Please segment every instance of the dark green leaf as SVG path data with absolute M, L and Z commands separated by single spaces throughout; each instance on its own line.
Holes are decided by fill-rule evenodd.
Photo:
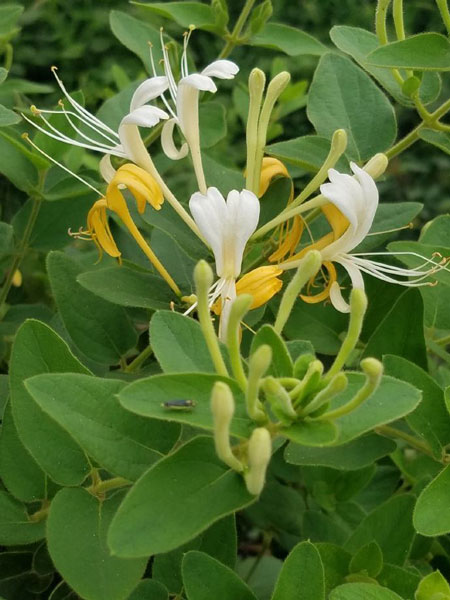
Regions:
M 286 558 L 281 571 L 271 600 L 284 600 L 296 598 L 296 600 L 325 600 L 325 593 L 324 570 L 320 555 L 315 546 L 309 542 L 302 542 L 295 547 Z
M 265 152 L 270 155 L 309 171 L 315 172 L 319 170 L 326 158 L 330 149 L 330 140 L 324 137 L 309 135 L 304 136 L 272 144 L 266 147 Z M 339 170 L 345 170 L 347 167 L 347 161 L 341 158 L 335 167 Z
M 252 37 L 249 43 L 255 46 L 261 46 L 270 48 L 276 50 L 280 50 L 290 56 L 307 55 L 320 56 L 326 51 L 326 47 L 320 42 L 310 35 L 299 29 L 282 24 L 272 23 L 267 23 L 262 31 Z
M 159 31 L 141 19 L 138 19 L 121 11 L 112 10 L 110 14 L 110 24 L 112 32 L 122 44 L 139 57 L 149 71 L 150 66 L 149 55 L 149 42 L 152 44 L 154 59 L 157 65 L 161 59 L 162 55 Z
M 430 33 L 426 32 L 409 37 L 407 39 L 394 42 L 382 46 L 371 52 L 367 57 L 367 62 L 378 67 L 412 69 L 417 71 L 424 70 L 429 70 L 446 71 L 450 70 L 450 42 L 446 36 L 436 33 Z
M 200 2 L 182 1 L 177 2 L 153 2 L 149 3 L 139 2 L 132 2 L 135 4 L 146 9 L 151 12 L 174 21 L 181 26 L 187 28 L 193 25 L 198 29 L 205 29 L 209 31 L 214 31 L 214 17 L 210 6 Z
M 37 541 L 45 537 L 45 521 L 34 522 L 30 520 L 23 504 L 14 499 L 5 492 L 0 491 L 0 544 L 5 545 L 16 545 L 29 544 Z
M 293 365 L 292 360 L 285 344 L 280 335 L 276 332 L 272 326 L 268 324 L 264 324 L 258 331 L 253 338 L 250 351 L 251 354 L 262 345 L 269 345 L 272 350 L 272 362 L 268 372 L 276 377 L 292 377 Z
M 445 467 L 433 481 L 423 490 L 418 499 L 414 512 L 414 525 L 419 533 L 426 536 L 434 536 L 444 534 L 450 532 L 450 505 L 448 501 L 450 490 L 450 465 Z

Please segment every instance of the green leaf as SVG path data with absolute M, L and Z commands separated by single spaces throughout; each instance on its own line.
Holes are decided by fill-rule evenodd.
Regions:
M 297 444 L 308 446 L 327 446 L 333 443 L 338 438 L 338 429 L 334 423 L 323 421 L 324 422 L 316 421 L 306 421 L 295 423 L 288 427 L 283 428 L 280 433 L 288 439 L 291 440 Z
M 372 464 L 377 460 L 393 452 L 396 448 L 395 442 L 386 438 L 371 433 L 343 445 L 320 448 L 309 447 L 291 443 L 286 447 L 285 456 L 286 461 L 292 464 L 318 466 L 324 466 L 342 470 L 356 470 Z
M 145 579 L 140 581 L 137 587 L 133 591 L 127 600 L 169 600 L 169 594 L 166 588 L 162 584 L 157 581 L 153 579 Z
M 329 600 L 402 600 L 402 598 L 387 588 L 371 583 L 347 583 L 333 590 L 330 595 Z
M 51 252 L 47 258 L 47 268 L 53 293 L 65 326 L 74 343 L 86 356 L 95 361 L 105 364 L 117 363 L 126 352 L 135 345 L 137 338 L 136 333 L 123 309 L 96 296 L 82 287 L 76 280 L 82 269 L 75 261 L 68 256 L 60 252 Z
M 244 397 L 242 392 L 234 380 L 212 374 L 196 373 L 182 373 L 170 375 L 158 375 L 136 381 L 125 387 L 119 394 L 119 400 L 126 409 L 140 415 L 154 419 L 183 423 L 212 431 L 214 427 L 210 404 L 210 400 L 212 389 L 216 381 L 226 381 L 233 393 L 236 407 L 235 412 L 230 428 L 231 434 L 241 438 L 248 438 L 253 427 L 253 423 L 247 416 Z M 192 400 L 195 404 L 190 410 L 171 410 L 165 407 L 163 403 L 178 399 Z
M 325 46 L 312 36 L 296 28 L 287 25 L 274 23 L 267 23 L 262 31 L 250 39 L 249 44 L 255 46 L 260 46 L 282 51 L 290 56 L 309 55 L 320 56 L 327 50 Z
M 197 537 L 189 542 L 167 553 L 159 554 L 154 557 L 152 565 L 152 577 L 166 586 L 169 591 L 173 594 L 180 594 L 183 588 L 182 573 L 182 560 L 187 551 L 192 550 L 198 550 L 205 553 L 231 568 L 234 567 L 236 560 L 236 548 L 237 542 L 235 518 L 233 514 L 218 521 Z
M 304 136 L 272 144 L 266 146 L 265 152 L 270 155 L 306 170 L 314 172 L 318 171 L 324 162 L 330 150 L 330 140 L 324 137 L 311 135 Z M 337 170 L 346 170 L 348 167 L 347 161 L 341 157 L 336 166 Z
M 214 22 L 214 17 L 210 6 L 203 3 L 187 1 L 180 2 L 154 2 L 150 3 L 138 2 L 132 2 L 135 4 L 146 9 L 151 12 L 174 21 L 182 27 L 189 28 L 192 24 L 197 29 L 204 29 L 208 31 L 215 31 Z
M 13 249 L 14 234 L 12 226 L 10 224 L 0 221 L 0 253 L 4 254 L 10 253 Z
M 152 45 L 152 49 L 155 63 L 157 65 L 162 58 L 162 54 L 159 31 L 144 21 L 131 16 L 121 11 L 112 10 L 110 14 L 110 26 L 113 33 L 120 42 L 127 48 L 138 56 L 148 70 L 150 69 L 149 52 L 149 41 Z
M 417 71 L 425 70 L 444 71 L 450 70 L 450 42 L 444 35 L 429 32 L 411 36 L 404 40 L 397 41 L 381 46 L 370 53 L 367 57 L 367 62 L 378 67 L 411 69 Z
M 270 324 L 264 324 L 258 331 L 253 338 L 250 351 L 250 355 L 254 353 L 256 349 L 263 345 L 268 345 L 272 350 L 272 362 L 268 374 L 271 374 L 276 377 L 291 377 L 293 372 L 293 363 L 285 343 L 281 337 Z
M 403 494 L 394 496 L 371 512 L 357 527 L 345 545 L 346 550 L 354 552 L 372 541 L 376 541 L 380 548 L 386 561 L 398 565 L 403 565 L 408 557 L 415 533 L 412 523 L 412 513 L 415 501 L 414 496 Z
M 35 522 L 30 520 L 23 504 L 14 499 L 4 491 L 0 491 L 0 544 L 5 545 L 20 545 L 33 543 L 45 537 L 45 521 Z
M 163 459 L 143 475 L 130 490 L 112 522 L 108 537 L 109 545 L 113 553 L 125 557 L 147 556 L 169 551 L 190 540 L 217 520 L 251 503 L 255 499 L 247 491 L 242 476 L 228 469 L 216 456 L 213 439 L 205 437 L 197 437 L 184 445 L 174 453 Z
M 421 581 L 417 589 L 415 596 L 415 600 L 433 600 L 434 597 L 437 600 L 442 597 L 439 595 L 442 594 L 444 599 L 450 597 L 450 587 L 447 581 L 439 571 L 436 571 L 425 576 Z
M 47 494 L 47 483 L 45 474 L 23 445 L 18 435 L 12 416 L 10 405 L 8 403 L 3 416 L 0 443 L 0 475 L 4 485 L 13 496 L 23 501 L 28 502 L 46 498 Z
M 184 555 L 182 567 L 183 579 L 184 586 L 188 600 L 209 600 L 213 598 L 216 600 L 228 600 L 232 598 L 242 600 L 256 600 L 256 597 L 250 589 L 235 572 L 215 559 L 202 552 L 193 550 Z
M 410 288 L 401 295 L 388 313 L 382 319 L 378 327 L 369 339 L 364 352 L 364 357 L 374 357 L 381 360 L 384 354 L 393 354 L 401 356 L 423 368 L 427 368 L 427 359 L 423 328 L 423 304 L 419 291 Z
M 450 506 L 448 500 L 450 488 L 450 465 L 444 468 L 435 479 L 433 479 L 425 489 L 420 493 L 414 512 L 414 526 L 420 534 L 427 536 L 433 536 L 445 534 L 450 531 Z
M 228 167 L 209 156 L 206 153 L 203 157 L 203 165 L 205 176 L 210 185 L 214 185 L 220 189 L 225 198 L 230 190 L 237 189 L 242 189 L 245 185 L 245 181 L 242 172 Z
M 334 26 L 330 32 L 330 36 L 334 44 L 342 51 L 350 55 L 361 67 L 375 78 L 399 103 L 409 106 L 413 106 L 413 101 L 408 97 L 403 94 L 399 84 L 390 70 L 373 66 L 367 62 L 367 55 L 374 50 L 379 47 L 379 40 L 375 34 L 362 28 L 346 26 Z M 423 73 L 419 93 L 420 99 L 424 104 L 428 104 L 438 98 L 441 88 L 441 80 L 439 74 L 435 72 L 427 71 Z
M 391 146 L 396 136 L 396 120 L 393 108 L 386 97 L 367 74 L 345 57 L 332 54 L 327 54 L 322 57 L 316 70 L 311 84 L 308 101 L 307 114 L 319 135 L 331 138 L 335 130 L 342 128 L 346 130 L 348 137 L 347 155 L 354 160 L 367 160 L 378 152 L 382 152 Z
M 175 299 L 173 293 L 163 279 L 150 273 L 123 266 L 117 266 L 85 272 L 78 276 L 77 281 L 86 289 L 107 301 L 125 307 L 136 307 L 154 310 L 168 308 L 171 301 Z
M 67 488 L 60 491 L 52 501 L 48 519 L 47 534 L 49 553 L 57 569 L 72 588 L 86 600 L 126 600 L 144 573 L 147 560 L 143 558 L 125 560 L 109 553 L 106 542 L 108 528 L 122 498 L 120 493 L 106 500 L 100 501 L 83 489 L 71 489 Z
M 447 154 L 450 154 L 450 134 L 446 132 L 442 131 L 438 131 L 426 128 L 423 128 L 418 133 L 419 137 L 428 143 L 434 145 Z
M 225 107 L 219 102 L 210 101 L 200 104 L 199 113 L 201 140 L 201 148 L 209 148 L 215 145 L 227 135 L 227 128 Z
M 238 573 L 246 582 L 254 592 L 259 599 L 269 599 L 280 571 L 283 564 L 281 560 L 269 555 L 264 555 L 260 557 L 249 557 L 242 560 L 238 561 L 236 568 Z
M 179 436 L 179 428 L 174 424 L 162 425 L 155 421 L 137 416 L 123 409 L 116 396 L 125 384 L 121 381 L 96 378 L 84 375 L 72 374 L 51 374 L 38 376 L 27 380 L 26 387 L 40 407 L 72 435 L 91 457 L 103 467 L 115 475 L 134 481 L 153 464 L 169 451 Z
M 0 127 L 10 126 L 18 123 L 21 121 L 21 117 L 13 111 L 0 104 Z
M 39 408 L 25 388 L 24 381 L 30 377 L 43 373 L 54 372 L 59 373 L 63 372 L 88 373 L 87 369 L 75 358 L 64 341 L 48 327 L 39 321 L 29 320 L 18 330 L 12 350 L 10 368 L 11 404 L 14 421 L 20 439 L 40 467 L 56 482 L 62 485 L 76 485 L 82 482 L 90 470 L 90 466 L 83 451 L 68 433 Z
M 150 321 L 150 338 L 152 347 L 163 371 L 168 373 L 187 372 L 214 372 L 215 370 L 198 321 L 191 318 L 187 318 L 181 314 L 166 310 L 156 312 Z
M 0 84 L 2 84 L 6 79 L 8 75 L 8 71 L 6 68 L 2 67 L 0 67 Z
M 366 574 L 370 577 L 376 578 L 383 566 L 383 555 L 379 546 L 374 540 L 358 550 L 351 560 L 349 568 L 350 573 L 360 573 L 362 572 Z
M 30 192 L 37 183 L 38 175 L 35 167 L 20 148 L 26 149 L 24 145 L 2 131 L 0 131 L 0 173 L 6 177 L 19 189 L 26 192 Z
M 419 574 L 413 571 L 408 567 L 404 568 L 389 564 L 384 564 L 381 572 L 377 578 L 378 582 L 382 585 L 389 588 L 403 597 L 408 598 L 413 598 L 415 591 L 420 580 Z
M 13 31 L 17 24 L 17 22 L 22 14 L 24 7 L 18 4 L 14 4 L 6 4 L 0 7 L 0 35 L 8 34 Z
M 399 356 L 386 355 L 384 359 L 386 373 L 409 383 L 422 391 L 422 400 L 415 410 L 407 416 L 407 421 L 411 428 L 430 445 L 436 457 L 440 460 L 442 453 L 442 447 L 450 443 L 450 416 L 445 404 L 443 390 L 424 370 L 403 358 Z
M 325 593 L 324 570 L 320 555 L 315 546 L 309 542 L 303 542 L 295 546 L 285 560 L 272 596 L 272 600 L 286 600 L 296 598 L 296 600 L 325 600 Z
M 341 547 L 330 543 L 319 543 L 315 545 L 320 555 L 324 569 L 326 590 L 326 594 L 339 585 L 344 582 L 348 572 L 351 555 Z

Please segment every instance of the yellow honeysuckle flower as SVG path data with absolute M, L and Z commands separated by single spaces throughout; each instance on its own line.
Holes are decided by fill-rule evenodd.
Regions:
M 115 258 L 120 258 L 121 254 L 115 242 L 108 224 L 107 207 L 107 203 L 105 198 L 101 198 L 95 202 L 89 211 L 87 218 L 87 231 L 81 231 L 74 236 L 79 237 L 85 235 L 92 239 L 99 249 L 100 257 L 103 251 Z
M 280 176 L 288 178 L 290 177 L 287 169 L 285 165 L 279 160 L 273 157 L 269 157 L 265 156 L 262 161 L 259 190 L 258 195 L 261 198 L 266 192 L 269 186 L 272 179 L 277 176 Z

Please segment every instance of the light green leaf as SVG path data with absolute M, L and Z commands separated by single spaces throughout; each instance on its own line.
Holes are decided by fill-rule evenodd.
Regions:
M 366 574 L 370 577 L 376 578 L 383 566 L 383 555 L 379 546 L 374 540 L 359 549 L 350 561 L 350 573 L 356 573 L 354 574 L 362 573 Z
M 297 600 L 325 600 L 325 593 L 324 570 L 320 555 L 315 546 L 309 542 L 302 542 L 293 548 L 285 560 L 274 590 L 271 600 L 286 600 L 295 598 Z
M 413 101 L 402 93 L 401 87 L 390 70 L 373 66 L 367 62 L 367 55 L 374 50 L 379 47 L 379 41 L 375 33 L 357 27 L 343 26 L 334 26 L 330 32 L 330 36 L 333 42 L 341 51 L 346 53 L 353 57 L 356 62 L 366 71 L 370 73 L 397 101 L 404 105 L 413 106 Z M 435 72 L 428 71 L 424 72 L 419 90 L 419 95 L 421 100 L 425 105 L 436 100 L 440 93 L 441 87 L 441 80 L 439 74 Z
M 8 75 L 8 71 L 6 68 L 2 67 L 0 67 L 0 84 L 2 84 L 6 79 Z
M 8 403 L 3 416 L 0 440 L 0 475 L 5 486 L 16 498 L 26 502 L 30 502 L 46 498 L 47 495 L 46 484 L 47 483 L 45 474 L 23 445 L 18 435 L 12 416 L 10 405 Z
M 214 31 L 214 16 L 211 7 L 204 3 L 187 1 L 179 2 L 153 2 L 149 3 L 139 2 L 132 2 L 135 4 L 146 9 L 151 12 L 174 21 L 181 26 L 187 28 L 191 25 L 194 25 L 196 29 L 204 29 L 208 31 Z
M 82 287 L 76 280 L 82 269 L 73 259 L 61 252 L 51 252 L 47 258 L 47 268 L 53 293 L 65 326 L 74 343 L 86 356 L 95 361 L 105 364 L 117 363 L 126 352 L 135 345 L 137 338 L 136 333 L 123 309 L 96 296 Z
M 215 371 L 199 322 L 169 310 L 156 312 L 150 321 L 150 338 L 153 349 L 163 371 L 169 373 L 198 371 L 203 373 Z
M 158 422 L 140 417 L 123 409 L 116 396 L 125 384 L 121 381 L 96 378 L 84 375 L 72 374 L 49 374 L 34 377 L 26 381 L 26 387 L 40 407 L 51 417 L 69 432 L 92 458 L 111 473 L 134 481 L 154 463 L 169 451 L 179 436 L 179 428 L 174 424 L 167 424 L 163 426 Z
M 247 491 L 242 476 L 228 469 L 216 456 L 212 438 L 198 436 L 158 463 L 140 478 L 129 492 L 114 518 L 109 531 L 108 542 L 113 553 L 127 558 L 151 555 L 169 551 L 190 540 L 217 520 L 251 503 L 255 499 Z
M 177 299 L 171 290 L 163 279 L 148 272 L 142 271 L 124 266 L 118 266 L 81 273 L 76 280 L 86 289 L 107 301 L 125 307 L 133 307 L 146 308 L 154 310 L 169 308 L 171 300 Z
M 216 600 L 230 600 L 231 598 L 242 600 L 256 600 L 256 596 L 253 593 L 237 574 L 229 568 L 207 554 L 193 550 L 184 555 L 182 567 L 183 581 L 188 600 L 210 600 L 212 597 Z
M 283 428 L 280 433 L 288 439 L 298 444 L 315 447 L 328 446 L 337 440 L 339 431 L 334 423 L 323 421 L 324 422 L 316 421 L 305 421 L 295 423 L 288 427 Z
M 276 377 L 291 377 L 293 370 L 293 363 L 285 343 L 281 337 L 270 324 L 264 324 L 258 331 L 253 338 L 250 351 L 250 355 L 254 353 L 256 349 L 263 345 L 268 345 L 272 351 L 272 362 L 267 374 L 271 374 Z
M 19 123 L 21 119 L 20 115 L 0 104 L 0 127 L 3 127 L 13 125 Z
M 387 588 L 371 583 L 347 583 L 333 590 L 330 595 L 329 600 L 402 600 L 402 598 L 392 591 Z
M 349 565 L 351 558 L 351 554 L 346 551 L 341 547 L 330 543 L 323 542 L 315 544 L 320 555 L 324 569 L 326 589 L 326 594 L 328 595 L 330 591 L 345 581 L 345 578 L 348 574 Z
M 423 128 L 418 133 L 420 138 L 430 144 L 434 145 L 447 154 L 450 154 L 450 134 L 446 132 L 442 131 L 438 131 L 426 128 Z
M 9 3 L 0 7 L 0 35 L 4 35 L 12 32 L 15 28 L 19 19 L 22 14 L 24 7 L 18 4 Z
M 318 171 L 324 162 L 330 150 L 330 140 L 324 137 L 311 135 L 304 136 L 272 144 L 266 146 L 265 152 L 270 155 L 306 170 L 314 172 Z M 348 162 L 342 157 L 338 162 L 336 166 L 337 170 L 348 170 Z
M 20 148 L 25 146 L 4 132 L 0 130 L 0 173 L 6 177 L 19 189 L 26 192 L 30 192 L 37 183 L 38 175 L 35 167 Z
M 380 548 L 386 561 L 400 566 L 404 564 L 408 557 L 415 534 L 412 522 L 412 513 L 415 501 L 413 496 L 406 494 L 391 497 L 387 502 L 380 505 L 365 518 L 357 527 L 345 545 L 346 550 L 354 552 L 372 541 L 376 541 Z M 395 522 L 395 527 L 391 526 Z
M 137 55 L 141 59 L 148 71 L 150 67 L 149 54 L 149 42 L 151 43 L 154 57 L 155 65 L 162 59 L 162 54 L 159 30 L 153 27 L 141 19 L 138 19 L 121 11 L 112 10 L 110 14 L 110 26 L 113 33 L 122 44 Z
M 285 457 L 286 461 L 292 464 L 318 466 L 325 466 L 342 470 L 356 470 L 372 464 L 380 458 L 389 454 L 395 450 L 396 445 L 393 441 L 375 434 L 368 434 L 343 445 L 320 448 L 309 447 L 291 443 L 287 447 L 285 451 Z
M 315 72 L 308 98 L 307 115 L 319 135 L 331 138 L 335 130 L 342 128 L 346 130 L 348 137 L 347 155 L 354 160 L 366 160 L 378 152 L 382 152 L 391 146 L 396 136 L 396 120 L 393 108 L 386 97 L 367 74 L 345 57 L 329 53 L 322 57 Z
M 436 571 L 425 576 L 421 581 L 417 589 L 415 596 L 415 600 L 432 600 L 435 598 L 438 600 L 441 598 L 440 594 L 442 594 L 444 599 L 450 597 L 450 588 L 449 584 L 439 571 Z
M 411 69 L 416 71 L 425 70 L 447 71 L 450 70 L 450 42 L 446 36 L 436 33 L 431 33 L 427 32 L 411 36 L 404 40 L 397 41 L 381 46 L 370 53 L 367 57 L 367 62 L 378 67 Z
M 119 394 L 119 400 L 126 409 L 140 415 L 154 419 L 183 423 L 211 431 L 213 430 L 213 420 L 210 405 L 210 400 L 212 389 L 216 381 L 225 381 L 230 387 L 233 393 L 236 407 L 235 412 L 230 428 L 231 434 L 241 438 L 248 438 L 251 432 L 253 423 L 247 416 L 243 394 L 234 380 L 229 379 L 212 374 L 198 373 L 182 373 L 169 375 L 157 375 L 134 382 L 125 387 Z M 164 407 L 164 403 L 176 399 L 192 400 L 195 404 L 190 410 L 171 410 Z
M 287 25 L 274 23 L 267 23 L 262 31 L 250 39 L 249 44 L 255 46 L 261 46 L 281 51 L 291 56 L 307 55 L 320 56 L 326 51 L 326 47 L 320 42 L 312 36 L 305 32 Z
M 60 491 L 52 501 L 48 519 L 47 534 L 49 553 L 57 569 L 72 588 L 86 600 L 126 600 L 144 573 L 147 560 L 143 558 L 124 560 L 110 554 L 106 544 L 106 537 L 108 528 L 122 498 L 120 493 L 106 500 L 100 501 L 83 489 L 71 489 L 67 488 Z
M 427 536 L 433 536 L 445 534 L 450 532 L 450 505 L 448 501 L 450 490 L 450 465 L 444 468 L 439 474 L 420 494 L 414 511 L 414 526 L 420 534 Z
M 14 545 L 31 544 L 45 537 L 45 521 L 34 522 L 30 520 L 23 504 L 14 499 L 4 491 L 0 491 L 0 544 L 9 546 Z
M 20 439 L 40 467 L 56 482 L 62 485 L 76 485 L 82 482 L 90 470 L 90 466 L 83 451 L 68 433 L 39 408 L 25 388 L 24 381 L 30 377 L 43 373 L 54 372 L 59 373 L 63 372 L 88 373 L 87 369 L 75 358 L 64 341 L 48 327 L 39 321 L 27 320 L 17 332 L 12 350 L 10 369 L 11 403 L 13 417 Z

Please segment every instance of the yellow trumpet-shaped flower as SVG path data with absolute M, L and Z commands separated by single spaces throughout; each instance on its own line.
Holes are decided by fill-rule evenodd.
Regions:
M 279 262 L 285 259 L 286 256 L 293 254 L 301 238 L 304 227 L 302 218 L 297 216 L 292 219 L 291 225 L 287 224 L 283 224 L 279 229 L 279 236 L 278 247 L 268 258 L 269 262 Z M 263 196 L 266 192 L 273 178 L 278 176 L 285 177 L 290 179 L 290 176 L 286 167 L 281 161 L 273 157 L 264 157 L 262 162 L 259 193 L 259 197 Z M 288 204 L 292 202 L 294 194 L 294 187 L 291 180 L 291 189 Z
M 164 200 L 162 190 L 156 181 L 149 173 L 137 166 L 131 163 L 127 163 L 119 168 L 112 179 L 110 185 L 126 186 L 136 199 L 138 213 L 143 214 L 148 203 L 156 210 L 160 210 Z
M 98 248 L 101 256 L 103 251 L 115 258 L 120 258 L 121 254 L 115 242 L 108 224 L 107 203 L 105 198 L 101 198 L 95 202 L 89 211 L 87 218 L 87 231 L 81 231 L 75 236 L 80 237 L 84 234 L 94 241 Z

